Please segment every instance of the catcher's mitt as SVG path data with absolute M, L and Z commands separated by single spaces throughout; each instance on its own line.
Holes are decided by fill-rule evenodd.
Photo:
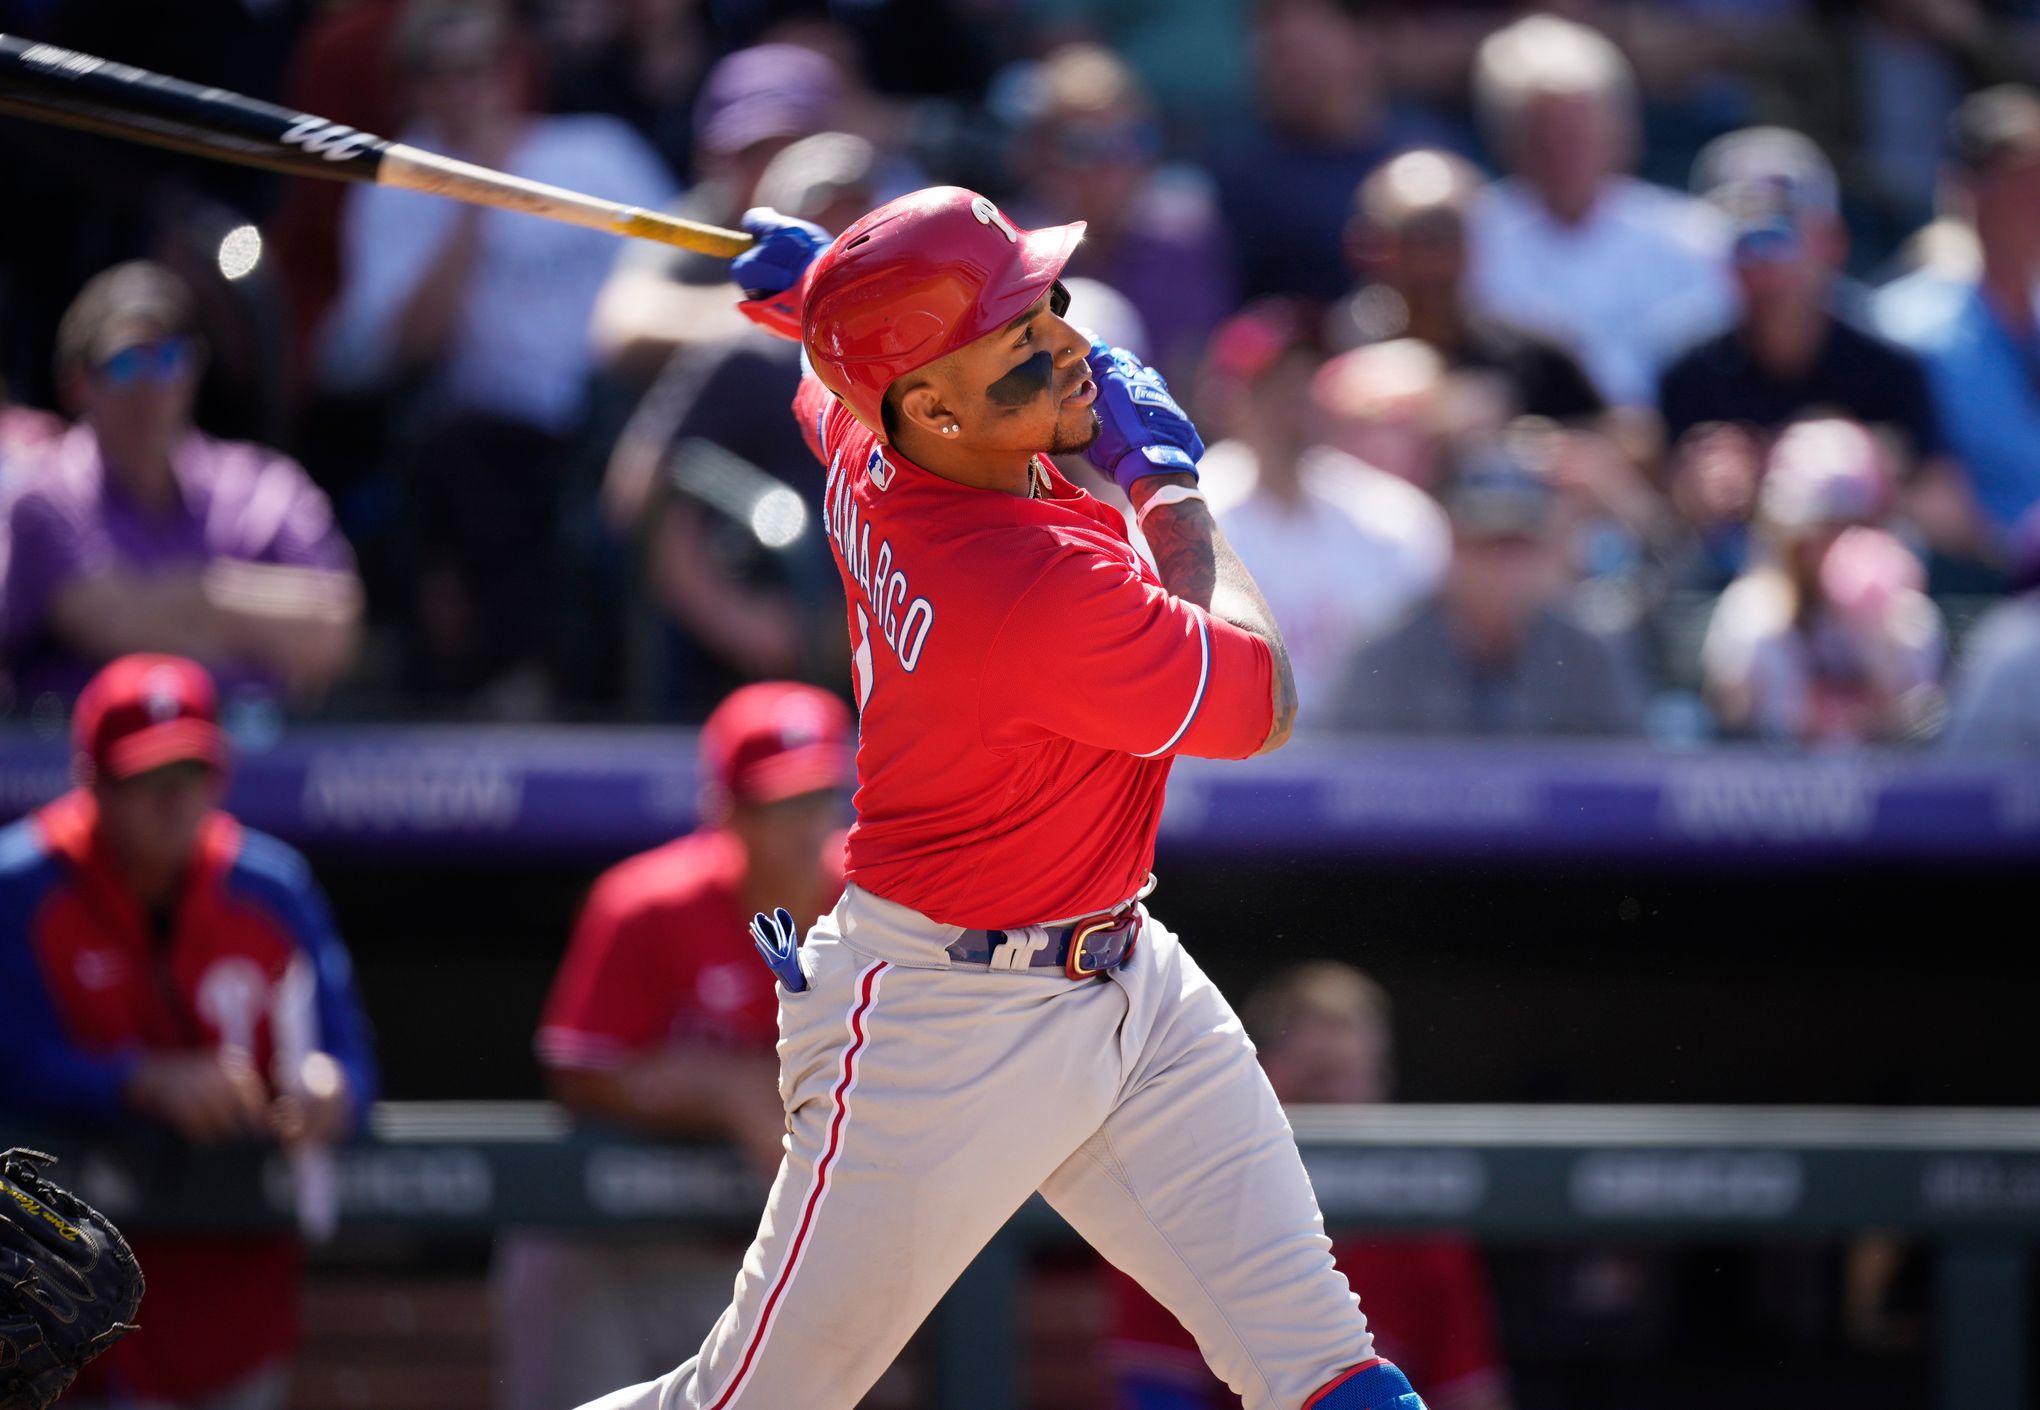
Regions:
M 54 1162 L 50 1156 L 15 1148 L 0 1155 L 0 1410 L 44 1410 L 73 1382 L 80 1368 L 128 1332 L 145 1285 L 137 1261 L 117 1229 L 96 1210 L 42 1177 L 40 1167 Z

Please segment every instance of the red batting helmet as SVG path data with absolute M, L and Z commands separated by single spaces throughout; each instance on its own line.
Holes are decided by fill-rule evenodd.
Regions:
M 856 221 L 811 265 L 804 279 L 803 342 L 816 375 L 880 438 L 884 438 L 881 405 L 892 382 L 1001 327 L 1036 301 L 1057 279 L 1085 230 L 1083 223 L 1027 231 L 1016 228 L 987 197 L 959 187 L 932 187 L 897 198 Z

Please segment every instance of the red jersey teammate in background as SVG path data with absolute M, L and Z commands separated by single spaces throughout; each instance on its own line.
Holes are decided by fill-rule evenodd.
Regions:
M 799 683 L 745 685 L 717 706 L 701 733 L 702 824 L 699 830 L 614 866 L 593 886 L 553 986 L 535 1044 L 553 1096 L 579 1117 L 661 1136 L 683 1135 L 731 1141 L 771 1177 L 786 1128 L 776 1088 L 777 1001 L 772 973 L 759 963 L 744 926 L 751 913 L 785 903 L 803 929 L 834 904 L 842 889 L 844 822 L 853 770 L 850 714 L 834 695 Z M 559 1410 L 621 1383 L 655 1375 L 695 1347 L 728 1298 L 736 1249 L 695 1237 L 608 1237 L 536 1228 L 505 1232 L 492 1269 L 502 1384 L 496 1410 Z
M 196 1146 L 253 1139 L 279 1142 L 290 1154 L 294 1194 L 306 1233 L 328 1232 L 336 1198 L 325 1148 L 351 1137 L 364 1121 L 378 1082 L 367 1023 L 354 992 L 349 957 L 304 859 L 284 844 L 244 826 L 221 808 L 231 756 L 211 677 L 193 660 L 138 653 L 109 662 L 82 691 L 73 716 L 75 788 L 0 833 L 0 1118 L 121 1130 L 165 1126 Z M 289 1396 L 289 1361 L 297 1343 L 303 1242 L 291 1233 L 140 1230 L 130 1239 L 147 1283 L 136 1331 L 88 1367 L 63 1403 L 68 1410 L 282 1410 Z
M 1338 1271 L 1288 1125 L 1232 1010 L 1174 937 L 1142 907 L 1171 757 L 1243 757 L 1280 746 L 1294 725 L 1294 687 L 1280 636 L 1249 576 L 1218 534 L 1194 484 L 1202 444 L 1158 375 L 1070 327 L 1058 279 L 1083 227 L 1020 232 L 986 197 L 935 187 L 882 206 L 836 238 L 764 211 L 746 217 L 760 244 L 732 267 L 754 318 L 802 339 L 812 369 L 794 408 L 827 473 L 826 522 L 846 589 L 861 733 L 845 896 L 807 937 L 796 985 L 779 996 L 786 1153 L 730 1304 L 697 1355 L 667 1375 L 592 1402 L 596 1410 L 845 1410 L 856 1403 L 979 1249 L 1035 1190 L 1190 1328 L 1214 1368 L 1254 1410 L 1422 1410 L 1402 1373 L 1377 1356 L 1356 1299 Z M 1084 449 L 1129 492 L 1160 570 L 1133 551 L 1122 518 L 1061 478 L 1045 455 Z

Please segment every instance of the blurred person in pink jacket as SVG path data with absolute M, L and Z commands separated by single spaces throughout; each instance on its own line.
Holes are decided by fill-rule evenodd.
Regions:
M 1938 723 L 1943 699 L 1939 683 L 1946 653 L 1940 612 L 1923 593 L 1924 567 L 1912 551 L 1882 527 L 1894 491 L 1890 451 L 1858 423 L 1837 418 L 1801 422 L 1785 431 L 1770 453 L 1757 504 L 1761 545 L 1754 564 L 1721 595 L 1701 651 L 1704 689 L 1724 730 L 1776 741 L 1855 744 L 1920 737 Z

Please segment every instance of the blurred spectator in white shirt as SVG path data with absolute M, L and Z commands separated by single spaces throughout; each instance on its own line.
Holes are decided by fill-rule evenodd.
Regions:
M 1328 728 L 1340 667 L 1355 649 L 1391 629 L 1441 582 L 1450 552 L 1450 534 L 1437 503 L 1411 484 L 1317 440 L 1311 390 L 1321 359 L 1318 308 L 1305 303 L 1267 299 L 1222 325 L 1212 342 L 1210 394 L 1232 402 L 1232 437 L 1211 446 L 1200 468 L 1214 517 L 1244 559 L 1256 565 L 1257 580 L 1283 627 L 1296 677 L 1302 726 Z
M 1758 504 L 1759 559 L 1721 595 L 1701 650 L 1704 689 L 1724 730 L 1774 741 L 1841 744 L 1915 738 L 1938 723 L 1944 635 L 1940 612 L 1923 593 L 1924 567 L 1913 553 L 1881 527 L 1894 494 L 1889 452 L 1856 422 L 1832 419 L 1798 423 L 1782 434 L 1769 455 Z
M 326 329 L 322 361 L 328 382 L 355 387 L 418 372 L 436 382 L 449 405 L 565 434 L 580 413 L 590 363 L 586 333 L 591 308 L 616 252 L 616 239 L 604 233 L 388 187 L 370 186 L 354 191 L 345 216 L 342 289 Z M 632 205 L 657 207 L 672 197 L 675 183 L 652 151 L 624 122 L 602 115 L 552 116 L 527 112 L 511 25 L 493 5 L 424 0 L 406 13 L 396 41 L 414 118 L 402 141 L 510 173 Z
M 1674 350 L 1731 317 L 1735 298 L 1726 274 L 1726 237 L 1718 215 L 1692 197 L 1627 176 L 1637 157 L 1639 120 L 1633 72 L 1618 49 L 1595 30 L 1547 15 L 1534 15 L 1497 32 L 1482 45 L 1474 74 L 1476 99 L 1489 140 L 1515 173 L 1484 192 L 1472 216 L 1472 302 L 1485 312 L 1558 340 L 1587 368 L 1604 398 L 1620 408 L 1652 404 L 1658 370 Z
M 2029 512 L 2013 532 L 2010 558 L 2015 596 L 1991 609 L 1970 630 L 1964 642 L 1960 673 L 1954 685 L 1950 722 L 1941 742 L 1950 749 L 1965 751 L 1999 750 L 2040 751 L 2040 508 Z
M 474 702 L 491 715 L 526 718 L 549 709 L 559 526 L 564 499 L 561 451 L 585 415 L 590 368 L 588 322 L 617 246 L 607 233 L 376 185 L 356 191 L 345 214 L 343 285 L 325 331 L 323 365 L 328 389 L 343 393 L 420 393 L 400 449 L 407 508 L 420 561 L 410 574 L 413 686 L 425 693 Z M 643 139 L 613 116 L 545 116 L 529 112 L 516 29 L 496 5 L 419 0 L 405 14 L 397 32 L 398 60 L 414 115 L 403 141 L 523 177 L 638 206 L 658 207 L 673 194 L 673 180 Z

